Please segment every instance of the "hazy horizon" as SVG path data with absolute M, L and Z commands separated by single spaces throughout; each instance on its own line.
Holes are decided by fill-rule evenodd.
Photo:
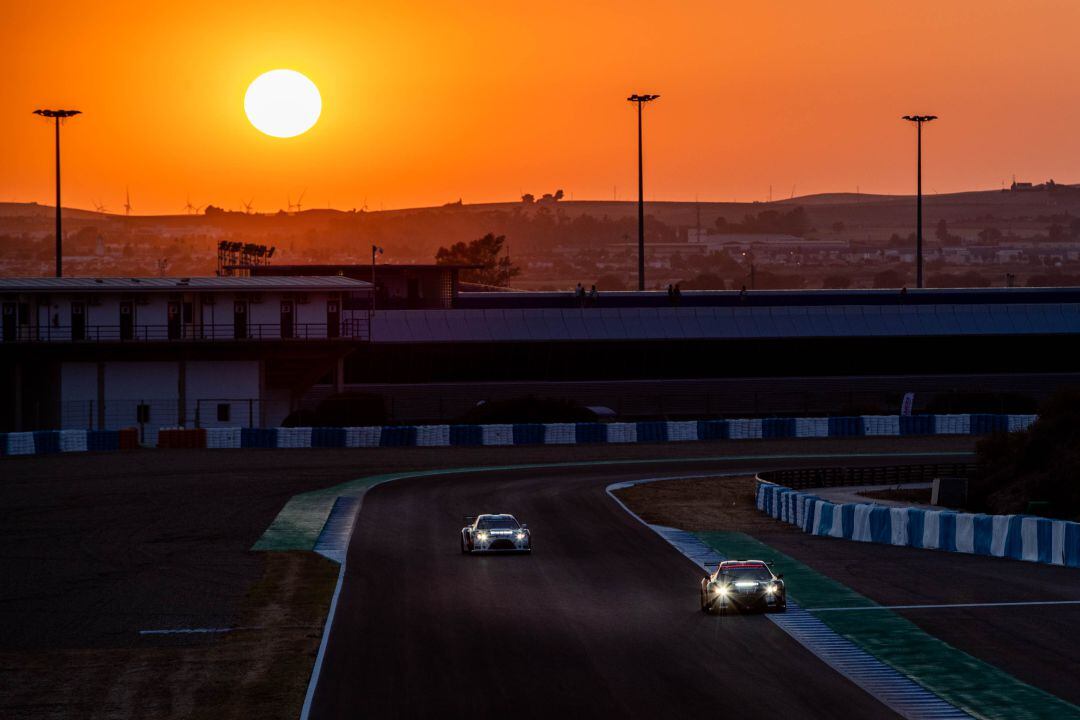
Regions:
M 914 190 L 914 128 L 899 119 L 905 113 L 934 113 L 942 118 L 924 129 L 924 189 L 931 194 L 975 188 L 996 189 L 1015 177 L 1033 182 L 1077 176 L 1079 101 L 1065 92 L 1080 76 L 1071 56 L 1071 30 L 1080 20 L 1080 5 L 1057 2 L 919 2 L 893 7 L 843 0 L 810 7 L 656 7 L 644 2 L 532 7 L 368 4 L 360 8 L 334 4 L 227 6 L 196 0 L 163 20 L 158 8 L 122 1 L 85 13 L 73 2 L 8 7 L 0 38 L 11 59 L 0 94 L 0 130 L 7 141 L 0 196 L 17 202 L 52 200 L 52 128 L 31 112 L 40 106 L 82 109 L 64 131 L 64 205 L 121 210 L 128 187 L 136 213 L 181 214 L 186 201 L 236 207 L 255 197 L 255 210 L 274 212 L 306 190 L 306 207 L 386 209 L 517 200 L 519 193 L 565 190 L 567 197 L 630 200 L 636 197 L 636 128 L 630 92 L 657 92 L 662 97 L 645 111 L 646 196 L 650 200 L 754 201 L 826 192 L 908 194 Z M 244 90 L 262 71 L 292 67 L 310 77 L 322 94 L 322 115 L 311 131 L 290 139 L 271 138 L 254 129 L 244 114 Z M 42 53 L 42 37 L 59 51 Z

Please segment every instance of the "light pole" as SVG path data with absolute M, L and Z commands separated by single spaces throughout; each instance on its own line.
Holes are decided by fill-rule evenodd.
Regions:
M 659 98 L 659 94 L 634 94 L 626 99 L 637 104 L 638 128 L 638 188 L 639 192 L 638 207 L 638 254 L 638 285 L 639 291 L 643 291 L 645 287 L 644 223 L 643 178 L 642 124 L 642 107 L 644 103 L 650 102 Z
M 39 109 L 33 112 L 41 116 L 54 119 L 55 127 L 55 159 L 56 219 L 56 277 L 62 277 L 62 229 L 61 212 L 60 127 L 61 120 L 81 114 L 80 110 L 61 110 Z
M 373 244 L 371 249 L 372 253 L 371 278 L 371 315 L 374 315 L 375 309 L 375 296 L 376 292 L 375 277 L 376 255 L 384 252 L 383 248 Z
M 922 246 L 923 242 L 922 227 L 922 199 L 921 176 L 921 132 L 923 123 L 935 120 L 938 116 L 930 115 L 906 115 L 901 118 L 916 124 L 917 128 L 917 234 L 916 257 L 916 288 L 923 288 L 923 275 Z

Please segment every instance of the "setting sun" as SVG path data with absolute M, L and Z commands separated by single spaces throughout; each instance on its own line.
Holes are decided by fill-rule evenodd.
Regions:
M 277 69 L 262 74 L 251 83 L 245 95 L 244 105 L 246 114 L 252 125 L 262 132 L 273 137 L 288 138 L 303 134 L 316 124 L 321 112 L 322 102 L 318 87 L 308 78 L 295 70 Z

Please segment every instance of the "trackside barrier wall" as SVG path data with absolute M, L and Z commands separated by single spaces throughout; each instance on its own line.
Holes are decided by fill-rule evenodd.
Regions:
M 799 491 L 759 479 L 756 490 L 756 507 L 773 517 L 796 526 L 806 533 L 857 541 L 1001 557 L 1080 568 L 1080 523 L 1023 515 L 990 515 L 918 508 L 888 507 L 870 503 L 832 503 L 805 491 Z
M 136 447 L 137 430 L 133 429 L 123 430 L 70 430 L 0 433 L 0 456 L 36 455 L 93 451 L 111 451 Z
M 1035 415 L 944 415 L 721 419 L 690 421 L 646 421 L 642 422 L 400 426 L 307 428 L 161 428 L 156 443 L 161 448 L 236 448 L 417 447 L 648 443 L 757 439 L 764 438 L 812 438 L 899 435 L 982 434 L 1026 429 L 1036 420 Z M 116 431 L 73 430 L 0 433 L 0 456 L 8 456 L 124 449 L 137 447 L 138 430 L 132 428 Z

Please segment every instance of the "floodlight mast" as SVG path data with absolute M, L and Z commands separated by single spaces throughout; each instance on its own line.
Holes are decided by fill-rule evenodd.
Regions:
M 637 104 L 638 128 L 638 188 L 639 192 L 638 207 L 638 288 L 642 292 L 645 288 L 644 224 L 643 177 L 642 123 L 642 105 L 660 98 L 659 94 L 634 94 L 626 99 Z
M 917 128 L 917 223 L 916 246 L 916 288 L 923 288 L 923 254 L 922 191 L 921 177 L 922 173 L 921 160 L 921 132 L 923 123 L 929 122 L 938 119 L 933 115 L 904 115 L 902 119 L 916 124 Z
M 55 181 L 56 203 L 55 213 L 56 235 L 56 277 L 62 277 L 62 226 L 61 195 L 60 128 L 61 120 L 81 114 L 80 110 L 64 110 L 38 109 L 33 113 L 48 118 L 53 118 L 55 125 Z

